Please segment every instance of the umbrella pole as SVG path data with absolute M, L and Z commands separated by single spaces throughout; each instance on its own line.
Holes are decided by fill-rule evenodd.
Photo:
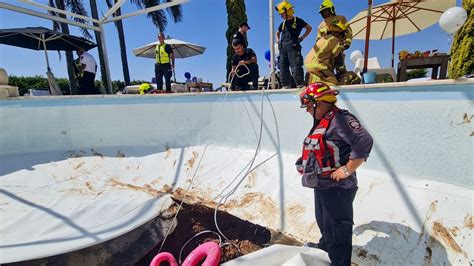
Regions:
M 43 44 L 44 50 L 47 66 L 47 71 L 51 71 L 49 63 L 49 60 L 47 52 L 46 42 L 44 36 L 44 34 L 41 35 L 41 40 Z
M 395 29 L 396 25 L 395 14 L 395 8 L 393 8 L 393 12 L 392 27 L 392 63 L 392 68 L 394 67 L 395 45 Z
M 395 49 L 395 37 L 393 33 L 392 40 L 392 57 L 391 64 L 392 68 L 394 67 L 394 63 Z M 396 26 L 392 27 L 395 28 L 395 27 Z
M 174 79 L 174 83 L 176 83 L 176 75 L 174 65 L 172 67 L 172 71 Z
M 51 71 L 49 63 L 49 59 L 48 57 L 46 43 L 45 39 L 44 34 L 41 34 L 41 41 L 42 41 L 46 59 L 47 65 L 47 72 L 49 72 Z M 51 84 L 49 82 L 48 80 L 49 90 L 50 95 L 53 95 L 52 92 Z
M 105 34 L 103 24 L 100 24 L 99 26 L 100 30 L 100 34 L 102 41 L 102 46 L 105 68 L 106 80 L 107 84 L 103 84 L 106 85 L 106 93 L 108 94 L 112 94 L 112 84 L 111 80 L 109 63 L 107 51 L 105 38 Z
M 365 44 L 364 57 L 364 62 L 363 73 L 366 73 L 367 71 L 368 61 L 369 43 L 370 34 L 371 24 L 372 3 L 372 0 L 368 0 L 368 10 L 367 17 L 366 36 Z

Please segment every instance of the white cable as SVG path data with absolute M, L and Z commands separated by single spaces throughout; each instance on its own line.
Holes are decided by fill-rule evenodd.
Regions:
M 217 205 L 214 212 L 214 222 L 217 229 L 220 234 L 229 242 L 235 246 L 228 238 L 220 229 L 218 225 L 217 218 L 217 213 L 220 206 L 224 204 L 227 200 L 237 189 L 249 174 L 253 171 L 258 167 L 276 155 L 276 154 L 265 160 L 256 166 L 252 168 L 258 154 L 260 152 L 262 135 L 263 131 L 263 111 L 264 93 L 265 89 L 262 89 L 261 97 L 260 120 L 260 124 L 259 135 L 256 149 L 253 157 L 250 162 L 250 164 L 247 171 L 238 183 L 234 187 L 230 192 L 223 196 Z M 236 247 L 240 255 L 240 250 Z M 235 177 L 234 179 L 231 183 L 235 182 Z M 270 75 L 273 73 L 271 71 Z M 267 86 L 268 87 L 269 83 Z
M 206 231 L 202 231 L 196 234 L 187 241 L 185 243 L 182 247 L 179 253 L 179 265 L 183 264 L 182 263 L 182 258 L 181 260 L 182 254 L 182 253 L 184 249 L 189 243 L 190 242 L 195 238 L 203 234 L 210 233 L 216 234 L 219 240 L 219 244 L 220 248 L 223 244 L 222 245 L 222 240 L 221 236 L 217 232 L 210 230 L 204 230 Z
M 228 80 L 230 80 L 230 84 L 232 85 L 232 80 L 233 82 L 234 77 L 242 78 L 250 74 L 250 70 L 246 64 L 239 64 L 235 69 L 230 71 L 228 76 Z M 237 72 L 238 69 L 243 66 L 247 71 L 243 73 L 245 74 L 239 75 Z
M 265 89 L 262 89 L 261 98 L 260 127 L 256 150 L 252 159 L 234 178 L 230 183 L 216 198 L 222 195 L 223 192 L 230 187 L 230 186 L 244 170 L 248 165 L 248 170 L 230 192 L 223 196 L 216 207 L 214 213 L 214 222 L 219 234 L 213 231 L 208 230 L 199 232 L 189 239 L 183 246 L 180 251 L 179 258 L 179 262 L 181 265 L 181 255 L 185 246 L 196 237 L 205 233 L 213 233 L 218 234 L 220 246 L 231 245 L 237 249 L 238 255 L 242 255 L 240 249 L 233 243 L 230 240 L 225 234 L 223 234 L 218 225 L 217 218 L 217 214 L 219 206 L 223 205 L 232 194 L 234 194 L 237 189 L 249 174 L 261 165 L 265 163 L 276 155 L 276 153 L 263 161 L 254 167 L 252 167 L 255 162 L 256 158 L 260 151 L 263 128 L 263 111 L 264 93 Z M 209 140 L 206 144 L 205 149 L 196 168 L 196 170 L 181 202 L 170 226 L 163 240 L 158 253 L 160 253 L 169 234 L 173 224 L 175 221 L 184 201 L 188 194 L 200 165 L 208 146 Z M 235 70 L 230 72 L 229 76 L 234 73 L 230 79 L 231 85 L 235 76 L 241 78 L 250 74 L 250 69 L 244 64 L 240 64 Z M 239 76 L 236 71 L 240 66 L 244 66 L 246 68 L 247 72 Z M 220 236 L 221 235 L 225 238 L 227 242 L 222 244 Z M 226 101 L 228 92 L 226 90 L 224 101 Z M 270 83 L 266 85 L 268 89 Z M 270 75 L 274 72 L 272 71 Z
M 174 223 L 177 219 L 177 217 L 182 208 L 183 202 L 184 204 L 184 199 L 186 199 L 193 184 L 194 178 L 195 177 L 200 165 L 208 146 L 209 142 L 209 139 L 206 144 L 205 149 L 201 157 L 200 156 L 200 160 L 197 165 L 197 166 L 190 183 L 184 194 L 183 198 L 182 198 L 175 215 L 174 216 L 170 226 L 169 226 L 164 238 L 157 253 L 158 254 L 160 253 L 164 245 L 166 240 L 170 233 Z M 227 98 L 228 92 L 226 91 L 223 103 L 225 103 L 225 102 Z M 198 235 L 201 233 L 199 233 L 190 238 L 192 239 Z M 230 81 L 232 82 L 234 77 L 235 76 L 232 76 Z M 186 245 L 190 240 L 184 244 Z M 180 253 L 180 258 L 181 256 L 181 251 Z M 232 72 L 228 74 L 230 75 Z
M 246 64 L 240 64 L 236 67 L 235 71 L 235 75 L 239 78 L 241 78 L 245 76 L 250 74 L 250 70 Z M 248 71 L 243 73 L 245 74 L 240 75 L 237 73 L 237 69 L 240 67 L 242 67 L 242 66 Z
M 200 165 L 205 154 L 208 146 L 208 143 L 207 143 L 198 163 L 196 167 L 196 169 L 191 179 L 191 181 L 179 205 L 175 215 L 167 231 L 159 249 L 157 253 L 158 254 L 160 253 L 170 232 L 173 225 L 176 220 L 178 215 L 186 198 L 193 184 L 194 179 L 196 175 Z
M 244 171 L 246 167 L 252 163 L 252 161 L 251 161 L 245 165 L 242 169 L 232 180 L 218 195 L 214 198 L 215 200 L 221 196 L 224 192 L 226 190 L 235 182 L 240 174 Z M 263 117 L 263 93 L 264 91 L 262 89 L 262 103 L 261 114 Z M 257 135 L 257 141 L 259 144 L 260 139 Z M 262 118 L 260 121 L 261 122 L 260 126 L 264 125 L 263 124 Z M 234 76 L 232 76 L 230 82 L 232 83 Z M 267 83 L 267 88 L 269 88 L 269 84 L 271 83 Z M 256 152 L 259 148 L 259 146 L 258 144 Z M 270 77 L 272 72 L 273 74 L 273 72 L 274 71 L 270 72 Z M 244 176 L 244 179 L 247 174 L 247 172 Z M 240 181 L 239 183 L 238 187 L 240 185 Z M 228 74 L 230 75 L 232 72 Z M 259 152 L 258 150 L 257 154 Z M 227 97 L 227 92 L 226 95 Z M 256 157 L 255 155 L 254 158 Z M 250 165 L 249 167 L 251 167 Z M 252 125 L 253 127 L 253 124 Z M 255 129 L 254 130 L 255 132 Z

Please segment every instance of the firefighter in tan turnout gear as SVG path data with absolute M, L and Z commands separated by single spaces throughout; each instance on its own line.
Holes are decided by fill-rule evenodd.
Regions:
M 344 51 L 350 47 L 352 40 L 352 31 L 346 18 L 343 16 L 336 15 L 333 3 L 329 0 L 324 0 L 320 7 L 319 11 L 324 20 L 321 23 L 318 28 L 318 33 L 315 45 L 307 55 L 304 62 L 308 75 L 308 83 L 310 84 L 319 81 L 334 85 L 351 84 L 356 84 L 360 83 L 360 79 L 353 71 L 347 72 L 344 62 Z

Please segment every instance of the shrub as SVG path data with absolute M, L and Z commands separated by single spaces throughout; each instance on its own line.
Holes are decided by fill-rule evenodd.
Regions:
M 25 95 L 23 94 L 30 92 L 27 90 L 31 89 L 44 90 L 48 90 L 49 86 L 47 78 L 38 75 L 31 77 L 17 76 L 9 76 L 9 83 L 10 85 L 19 87 L 19 91 L 20 95 Z M 56 78 L 57 83 L 64 94 L 69 94 L 69 81 L 64 78 Z
M 416 69 L 408 71 L 407 72 L 407 80 L 417 78 L 421 78 L 426 77 L 427 71 L 426 69 Z
M 49 90 L 49 85 L 46 77 L 38 75 L 30 77 L 20 76 L 13 76 L 9 76 L 9 83 L 10 85 L 19 87 L 19 91 L 20 95 L 24 95 L 24 94 L 29 92 L 28 89 L 45 90 Z M 70 95 L 69 80 L 65 78 L 55 78 L 64 95 Z M 125 86 L 125 82 L 118 80 L 114 80 L 112 83 L 112 93 L 114 94 L 118 92 L 123 90 Z M 101 90 L 102 92 L 106 93 L 106 89 L 101 80 L 95 80 L 95 86 Z M 148 81 L 134 80 L 130 83 L 133 85 L 139 85 Z

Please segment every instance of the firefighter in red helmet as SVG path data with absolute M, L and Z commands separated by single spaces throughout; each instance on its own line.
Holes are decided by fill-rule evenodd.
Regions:
M 316 82 L 304 88 L 300 94 L 301 105 L 313 118 L 313 126 L 303 143 L 302 156 L 296 162 L 297 169 L 302 175 L 302 185 L 314 189 L 314 195 L 316 220 L 321 233 L 321 237 L 318 243 L 310 243 L 306 245 L 327 251 L 331 260 L 331 265 L 351 265 L 353 217 L 353 201 L 358 188 L 356 174 L 356 169 L 367 159 L 372 148 L 373 142 L 372 138 L 353 114 L 346 110 L 340 109 L 336 106 L 338 91 L 330 88 L 326 83 Z

